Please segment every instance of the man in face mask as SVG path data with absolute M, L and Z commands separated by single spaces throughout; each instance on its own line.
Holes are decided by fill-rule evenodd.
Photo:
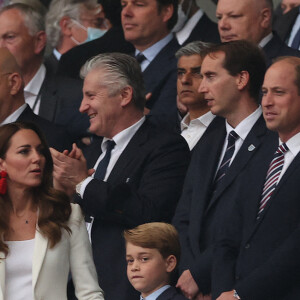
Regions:
M 53 47 L 53 51 L 50 56 L 46 58 L 46 64 L 56 72 L 58 62 L 62 54 L 63 54 L 72 48 L 76 46 L 100 37 L 105 34 L 110 27 L 110 22 L 105 17 L 102 10 L 102 6 L 98 4 L 96 0 L 52 0 L 49 10 L 46 16 L 46 31 L 48 38 L 49 44 Z
M 219 33 L 218 34 L 217 24 L 210 20 L 203 10 L 197 5 L 196 0 L 180 0 L 178 7 L 178 20 L 172 31 L 176 33 L 176 37 L 180 45 L 185 45 L 191 42 L 198 40 L 205 42 L 209 42 L 216 43 L 220 42 Z

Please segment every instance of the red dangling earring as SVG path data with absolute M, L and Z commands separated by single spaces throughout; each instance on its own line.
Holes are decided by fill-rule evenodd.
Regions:
M 3 195 L 6 193 L 7 189 L 7 182 L 6 178 L 7 176 L 7 172 L 5 171 L 1 171 L 0 174 L 0 194 Z

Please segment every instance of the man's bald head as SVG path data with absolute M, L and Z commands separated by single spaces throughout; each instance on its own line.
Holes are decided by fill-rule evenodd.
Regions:
M 244 39 L 257 44 L 272 31 L 272 20 L 273 4 L 272 0 L 219 0 L 217 6 L 216 15 L 218 19 L 218 28 L 222 42 L 226 42 L 234 40 L 239 40 Z

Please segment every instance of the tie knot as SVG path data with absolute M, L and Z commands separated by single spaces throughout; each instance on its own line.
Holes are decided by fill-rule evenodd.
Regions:
M 286 144 L 284 143 L 282 144 L 278 147 L 278 148 L 276 152 L 282 154 L 283 154 L 289 150 Z
M 107 152 L 111 152 L 114 147 L 116 144 L 114 141 L 115 140 L 107 140 L 106 143 L 106 150 Z
M 135 57 L 139 64 L 141 64 L 146 58 L 142 52 L 141 52 L 139 53 L 135 56 Z
M 239 137 L 237 133 L 233 130 L 230 132 L 229 131 L 228 138 L 228 144 L 232 144 L 235 143 L 235 142 L 238 138 Z

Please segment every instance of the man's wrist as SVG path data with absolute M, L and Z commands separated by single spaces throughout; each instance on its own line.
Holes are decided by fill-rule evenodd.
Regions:
M 87 179 L 87 177 L 85 178 L 77 184 L 75 188 L 76 192 L 77 195 L 81 197 L 81 190 L 83 182 Z

